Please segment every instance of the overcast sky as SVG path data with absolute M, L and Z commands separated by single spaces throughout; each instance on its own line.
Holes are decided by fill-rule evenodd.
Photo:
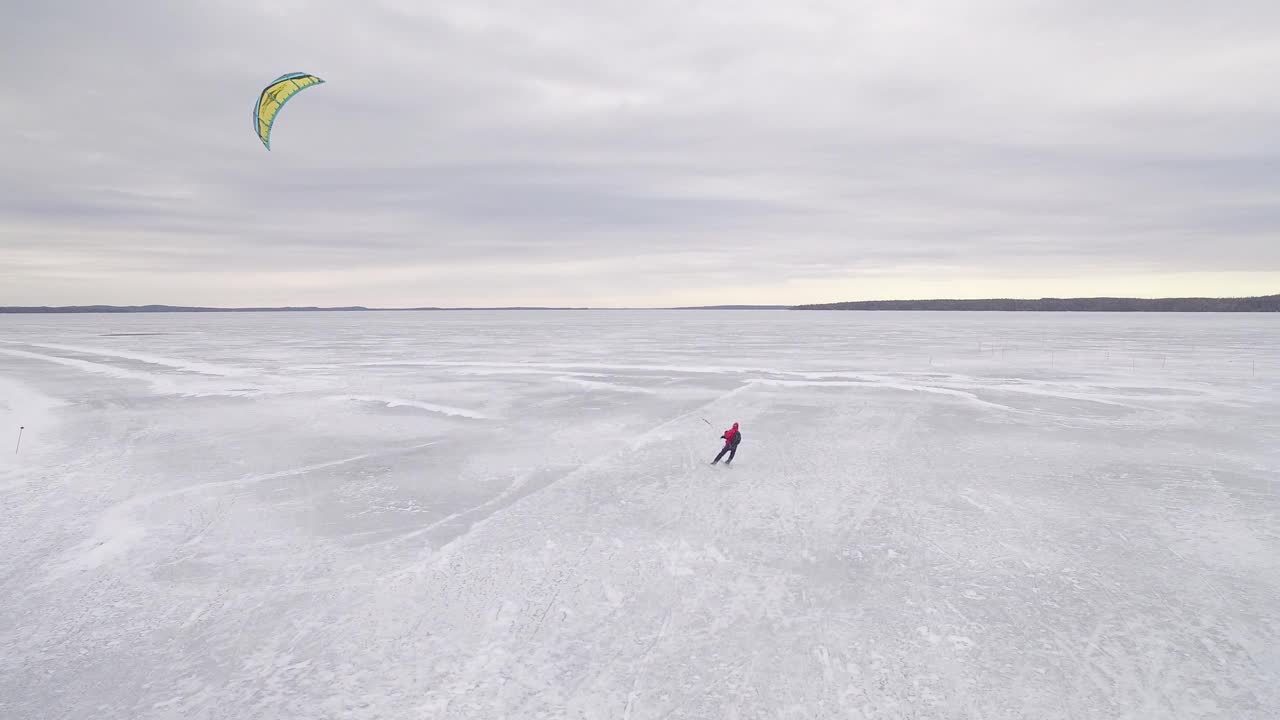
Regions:
M 1077 295 L 1235 295 L 1280 293 L 1280 1 L 1064 0 L 1060 2 L 796 0 L 561 0 L 484 2 L 242 0 L 5 2 L 0 26 L 0 305 L 106 303 L 233 305 L 643 305 L 816 302 L 879 298 Z M 251 113 L 259 90 L 279 74 L 311 72 L 327 81 L 296 96 L 279 114 L 268 153 L 255 137 Z

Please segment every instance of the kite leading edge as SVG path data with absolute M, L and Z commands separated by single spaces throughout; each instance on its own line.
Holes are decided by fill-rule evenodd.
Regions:
M 322 79 L 308 73 L 288 73 L 277 78 L 262 90 L 255 105 L 254 112 L 255 131 L 266 149 L 270 151 L 270 134 L 275 119 L 283 105 L 301 90 L 323 83 Z

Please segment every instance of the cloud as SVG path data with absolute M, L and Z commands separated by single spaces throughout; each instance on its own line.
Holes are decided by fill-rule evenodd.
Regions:
M 0 304 L 95 302 L 366 304 L 662 304 L 681 296 L 728 302 L 852 300 L 890 276 L 903 287 L 957 286 L 972 295 L 1009 294 L 1008 278 L 1074 278 L 1082 292 L 1113 276 L 1112 294 L 1141 274 L 1164 275 L 1175 292 L 1228 294 L 1234 273 L 1271 273 L 1280 288 L 1280 96 L 1272 87 L 1280 61 L 1280 6 L 1244 1 L 1222 9 L 1189 2 L 914 3 L 897 5 L 856 1 L 657 3 L 561 0 L 538 4 L 380 2 L 143 2 L 114 6 L 80 1 L 13 8 L 0 29 L 0 151 L 8 171 L 0 182 Z M 269 153 L 253 138 L 250 111 L 261 85 L 289 70 L 314 72 L 326 80 L 283 110 Z

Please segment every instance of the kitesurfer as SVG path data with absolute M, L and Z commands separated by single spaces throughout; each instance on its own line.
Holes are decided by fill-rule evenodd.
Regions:
M 742 435 L 739 429 L 739 425 L 736 421 L 731 428 L 723 433 L 721 437 L 725 442 L 724 446 L 711 464 L 714 465 L 719 463 L 727 452 L 729 458 L 725 460 L 725 464 L 729 465 L 736 455 L 736 451 L 741 441 Z

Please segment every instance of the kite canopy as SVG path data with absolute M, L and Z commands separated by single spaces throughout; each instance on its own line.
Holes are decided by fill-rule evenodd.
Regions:
M 322 79 L 307 73 L 288 73 L 277 78 L 262 90 L 255 105 L 254 114 L 255 131 L 264 146 L 270 151 L 270 135 L 273 123 L 280 110 L 286 102 L 303 89 L 323 83 Z

